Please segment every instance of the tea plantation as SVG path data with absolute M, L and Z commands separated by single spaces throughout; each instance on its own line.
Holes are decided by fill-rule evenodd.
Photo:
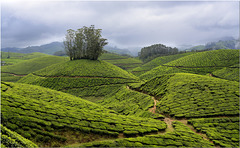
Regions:
M 166 129 L 166 124 L 162 121 L 146 118 L 142 118 L 131 116 L 124 116 L 116 114 L 116 112 L 107 109 L 91 102 L 64 93 L 33 85 L 8 83 L 2 83 L 1 121 L 3 125 L 10 129 L 42 146 L 58 146 L 73 142 L 85 142 L 102 138 L 115 138 L 122 134 L 124 136 L 129 137 L 139 135 L 143 135 L 148 133 L 157 132 Z M 72 139 L 76 139 L 76 141 L 71 141 Z
M 1 146 L 2 148 L 7 147 L 38 147 L 38 146 L 29 140 L 23 137 L 15 132 L 12 131 L 7 128 L 1 124 Z
M 105 53 L 98 59 L 106 61 L 119 67 L 125 70 L 130 71 L 132 69 L 142 65 L 143 62 L 140 60 L 136 58 L 134 58 L 127 56 L 123 56 L 111 53 Z
M 167 63 L 163 65 L 169 66 L 173 66 L 192 67 L 225 67 L 234 65 L 239 63 L 239 50 L 210 50 L 212 51 L 201 52 L 183 57 L 168 63 Z
M 196 117 L 205 117 L 229 115 L 230 116 L 239 116 L 239 83 L 211 77 L 192 74 L 180 73 L 178 74 L 172 74 L 160 76 L 150 80 L 143 84 L 139 87 L 133 88 L 135 89 L 146 92 L 151 95 L 155 96 L 159 99 L 159 103 L 157 106 L 157 110 L 161 113 L 180 118 L 187 117 L 185 118 Z
M 8 52 L 10 53 L 6 52 L 1 52 L 1 58 L 2 64 L 7 65 L 14 65 L 14 64 L 22 62 L 30 59 L 42 57 L 47 56 L 49 55 L 41 53 L 36 52 L 27 54 L 20 53 Z M 8 57 L 9 55 L 9 59 Z
M 214 145 L 208 141 L 203 139 L 202 137 L 196 134 L 187 127 L 182 123 L 177 121 L 175 121 L 174 123 L 173 121 L 174 132 L 169 132 L 165 134 L 152 135 L 142 136 L 144 137 L 130 138 L 126 138 L 117 140 L 113 140 L 96 142 L 88 143 L 78 146 L 79 147 L 213 147 Z
M 1 72 L 2 73 L 1 77 L 3 81 L 8 81 L 15 82 L 24 76 L 28 74 L 46 67 L 57 63 L 61 63 L 67 60 L 69 60 L 65 57 L 49 56 L 42 56 L 44 57 L 34 58 L 29 60 L 25 60 L 19 63 L 13 64 L 15 65 L 3 66 Z
M 239 117 L 231 117 L 227 118 L 214 118 L 196 119 L 192 119 L 188 121 L 191 124 L 199 131 L 203 132 L 201 133 L 206 133 L 210 140 L 211 140 L 218 145 L 219 145 L 222 147 L 238 147 L 239 145 Z
M 159 57 L 143 65 L 137 58 L 108 53 L 104 53 L 99 60 L 89 60 L 85 59 L 69 61 L 66 57 L 59 57 L 36 53 L 28 54 L 12 54 L 7 65 L 2 66 L 1 97 L 1 147 L 239 147 L 239 50 L 228 50 L 216 50 L 200 52 L 191 52 L 169 56 Z
M 239 81 L 239 64 L 235 65 L 234 65 L 230 67 L 226 67 L 222 69 L 215 71 L 212 73 L 215 77 L 219 77 L 220 78 L 229 80 L 234 81 L 240 82 Z
M 211 74 L 216 77 L 223 78 L 221 79 L 233 80 L 237 81 L 239 78 L 239 68 L 240 67 L 235 65 L 237 64 L 239 65 L 239 50 L 212 50 L 214 51 L 209 51 L 194 53 L 191 52 L 192 54 L 185 53 L 186 56 L 180 57 L 178 59 L 170 61 L 170 62 L 163 63 L 159 66 L 151 70 L 144 73 L 139 76 L 142 79 L 149 80 L 155 77 L 160 76 L 165 74 L 176 73 L 191 73 L 196 74 L 207 75 Z M 159 59 L 157 58 L 152 61 Z M 171 59 L 170 56 L 169 59 Z
M 187 52 L 189 53 L 185 53 L 173 55 L 158 57 L 143 65 L 133 69 L 134 70 L 131 70 L 132 73 L 138 76 L 140 76 L 140 75 L 145 73 L 145 72 L 149 71 L 154 68 L 169 62 L 172 61 L 173 61 L 182 57 L 189 55 L 194 54 L 194 52 Z

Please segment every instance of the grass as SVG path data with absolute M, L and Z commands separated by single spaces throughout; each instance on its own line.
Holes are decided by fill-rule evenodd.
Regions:
M 2 91 L 1 106 L 1 121 L 3 125 L 12 130 L 17 132 L 24 137 L 28 138 L 41 146 L 48 146 L 52 147 L 61 146 L 71 143 L 71 139 L 78 137 L 78 141 L 73 141 L 79 143 L 102 138 L 117 138 L 121 133 L 126 137 L 130 136 L 141 135 L 166 129 L 166 124 L 162 121 L 146 118 L 118 115 L 115 111 L 106 109 L 96 104 L 71 95 L 41 87 L 32 85 L 2 82 L 1 91 Z
M 150 80 L 140 86 L 136 86 L 134 89 L 145 92 L 158 98 L 159 98 L 159 104 L 157 104 L 157 111 L 178 118 L 182 118 L 184 117 L 189 118 L 194 117 L 229 116 L 239 116 L 239 83 L 235 82 L 212 77 L 199 75 L 183 73 L 177 74 L 172 74 L 160 76 Z

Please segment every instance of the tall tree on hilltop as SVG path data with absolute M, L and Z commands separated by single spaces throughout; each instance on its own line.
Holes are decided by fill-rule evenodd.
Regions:
M 97 60 L 99 56 L 103 53 L 103 45 L 104 47 L 107 43 L 106 41 L 107 39 L 102 38 L 101 33 L 101 29 L 95 29 L 93 24 L 89 27 L 85 27 L 81 28 L 76 31 L 75 31 L 71 29 L 67 30 L 66 39 L 64 42 L 65 49 L 67 54 L 70 58 L 70 60 L 85 59 Z

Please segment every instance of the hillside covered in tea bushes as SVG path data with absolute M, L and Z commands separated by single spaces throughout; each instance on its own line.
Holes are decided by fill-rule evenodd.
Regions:
M 106 109 L 99 105 L 68 94 L 52 90 L 38 86 L 34 86 L 26 84 L 2 83 L 1 86 L 2 90 L 1 111 L 1 121 L 4 126 L 33 141 L 42 146 L 59 146 L 65 144 L 70 144 L 76 142 L 85 142 L 105 138 L 112 138 L 122 136 L 126 137 L 156 132 L 166 129 L 166 124 L 162 121 L 146 118 L 142 118 L 131 116 L 128 117 L 117 114 L 115 111 Z
M 159 63 L 159 66 L 156 67 L 146 72 L 139 76 L 142 79 L 150 80 L 152 78 L 166 74 L 175 73 L 191 73 L 205 75 L 210 74 L 217 77 L 229 80 L 233 80 L 236 81 L 238 80 L 239 62 L 239 50 L 211 50 L 213 51 L 198 52 L 187 55 L 189 53 L 185 53 L 185 54 L 186 56 L 164 63 Z
M 48 56 L 44 55 L 40 57 L 38 53 L 30 55 L 30 59 L 20 59 L 16 54 L 16 59 L 8 60 L 11 64 L 2 66 L 1 98 L 1 147 L 128 147 L 238 147 L 239 141 L 239 50 L 229 50 L 194 52 L 158 57 L 151 61 L 142 65 L 143 62 L 131 57 L 108 53 L 104 53 L 99 60 L 91 60 L 83 59 L 70 61 L 65 57 Z M 15 81 L 13 83 L 4 81 Z

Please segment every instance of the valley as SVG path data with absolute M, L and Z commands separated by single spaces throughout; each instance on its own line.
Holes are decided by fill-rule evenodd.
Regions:
M 70 61 L 68 57 L 55 56 L 38 53 L 23 54 L 19 53 L 11 53 L 9 59 L 7 52 L 1 52 L 4 63 L 1 68 L 1 147 L 239 147 L 239 50 L 233 49 L 220 49 L 207 51 L 181 53 L 156 57 L 148 62 L 144 62 L 138 58 L 112 53 L 105 53 L 96 60 L 81 59 Z

